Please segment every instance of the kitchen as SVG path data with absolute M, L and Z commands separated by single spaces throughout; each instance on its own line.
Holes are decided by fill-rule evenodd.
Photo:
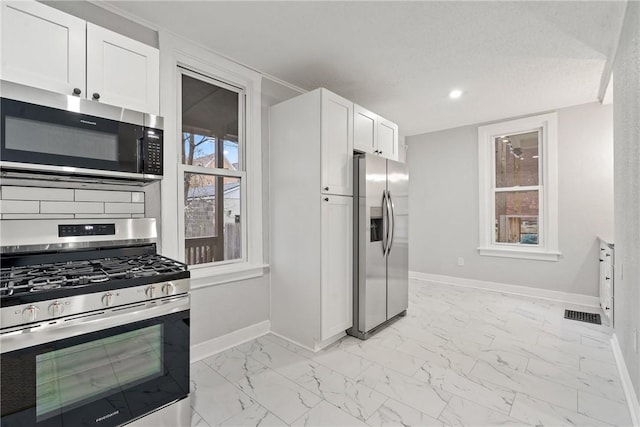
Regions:
M 284 409 L 280 412 L 273 409 L 279 407 L 279 400 L 268 403 L 250 395 L 248 391 L 241 390 L 236 385 L 242 378 L 239 378 L 237 372 L 222 376 L 209 368 L 202 360 L 210 360 L 210 356 L 273 331 L 287 329 L 281 325 L 292 325 L 291 319 L 287 319 L 287 310 L 304 308 L 296 305 L 296 302 L 275 298 L 275 293 L 282 282 L 275 283 L 274 276 L 280 264 L 276 263 L 277 254 L 271 251 L 277 243 L 276 240 L 284 235 L 275 232 L 274 226 L 277 219 L 273 217 L 276 212 L 286 212 L 287 205 L 275 202 L 279 197 L 297 197 L 283 195 L 276 190 L 281 188 L 291 188 L 304 183 L 298 182 L 298 178 L 291 179 L 279 185 L 272 185 L 273 181 L 280 178 L 271 167 L 278 160 L 292 170 L 291 176 L 304 178 L 310 169 L 305 169 L 305 161 L 292 163 L 283 157 L 275 160 L 270 141 L 269 107 L 324 85 L 287 77 L 285 72 L 276 77 L 255 70 L 265 71 L 257 65 L 265 61 L 263 67 L 268 70 L 268 49 L 256 52 L 244 46 L 237 46 L 236 52 L 226 52 L 222 49 L 225 44 L 224 38 L 207 47 L 206 36 L 197 33 L 197 28 L 205 28 L 189 25 L 189 20 L 198 14 L 197 9 L 189 9 L 197 5 L 188 3 L 180 7 L 184 7 L 184 14 L 172 8 L 172 3 L 158 4 L 146 10 L 144 4 L 123 3 L 51 2 L 52 6 L 83 21 L 81 37 L 89 37 L 91 25 L 107 28 L 107 32 L 98 30 L 92 32 L 103 38 L 110 31 L 160 50 L 157 68 L 159 77 L 154 81 L 151 77 L 148 82 L 151 88 L 160 86 L 157 102 L 145 100 L 132 105 L 132 97 L 155 92 L 153 90 L 142 91 L 140 82 L 148 78 L 148 74 L 139 67 L 129 67 L 122 78 L 122 61 L 131 60 L 123 51 L 131 52 L 135 50 L 138 53 L 133 57 L 139 60 L 141 57 L 149 58 L 152 54 L 138 48 L 139 45 L 127 44 L 127 49 L 107 49 L 124 43 L 121 38 L 112 38 L 106 43 L 105 58 L 116 61 L 108 68 L 105 65 L 96 67 L 100 60 L 90 60 L 89 55 L 101 49 L 90 43 L 87 38 L 85 52 L 87 57 L 82 61 L 74 57 L 74 64 L 81 62 L 80 76 L 85 83 L 76 84 L 67 81 L 65 89 L 54 90 L 54 92 L 71 94 L 75 88 L 81 89 L 80 97 L 85 97 L 93 103 L 94 93 L 99 94 L 100 105 L 111 104 L 137 111 L 143 111 L 152 115 L 159 113 L 165 119 L 161 127 L 164 133 L 163 179 L 144 186 L 101 183 L 78 182 L 71 184 L 54 180 L 46 180 L 47 185 L 32 187 L 25 184 L 21 178 L 15 178 L 13 182 L 10 177 L 3 178 L 2 198 L 3 198 L 3 219 L 65 219 L 65 220 L 115 218 L 115 219 L 139 219 L 137 217 L 156 218 L 158 228 L 157 244 L 159 253 L 173 260 L 186 260 L 187 238 L 194 240 L 204 235 L 185 235 L 185 224 L 188 219 L 181 210 L 189 202 L 189 194 L 196 187 L 185 188 L 185 177 L 195 175 L 213 176 L 210 181 L 204 181 L 207 185 L 201 185 L 199 189 L 219 189 L 225 193 L 225 209 L 216 209 L 217 214 L 224 214 L 225 218 L 217 224 L 225 223 L 226 228 L 221 228 L 217 235 L 224 235 L 236 225 L 235 218 L 239 216 L 239 226 L 245 239 L 240 258 L 241 261 L 225 259 L 219 265 L 206 265 L 207 256 L 200 256 L 204 263 L 190 267 L 191 283 L 191 314 L 195 317 L 191 322 L 191 349 L 190 359 L 196 363 L 193 363 L 191 377 L 196 382 L 199 390 L 211 388 L 211 391 L 221 403 L 219 406 L 211 401 L 197 400 L 198 392 L 195 393 L 196 401 L 190 405 L 194 407 L 194 422 L 201 418 L 202 425 L 222 423 L 241 413 L 246 413 L 242 408 L 250 407 L 258 413 L 266 407 L 270 410 L 263 414 L 276 417 L 277 420 L 291 424 L 309 411 L 308 407 L 301 413 Z M 403 140 L 409 144 L 407 159 L 411 178 L 409 192 L 411 201 L 414 194 L 421 194 L 428 190 L 430 196 L 444 197 L 446 195 L 432 192 L 432 187 L 414 186 L 415 183 L 433 181 L 438 176 L 426 174 L 428 163 L 412 163 L 414 159 L 433 159 L 429 166 L 455 169 L 458 166 L 464 170 L 477 167 L 473 165 L 474 159 L 464 158 L 456 161 L 456 153 L 452 146 L 451 161 L 436 161 L 440 152 L 430 152 L 429 150 L 440 150 L 436 145 L 422 144 L 418 141 L 422 137 L 407 136 L 425 134 L 428 131 L 455 128 L 470 123 L 485 123 L 512 117 L 529 115 L 596 100 L 596 94 L 590 94 L 588 99 L 575 101 L 574 97 L 556 105 L 537 106 L 523 112 L 505 104 L 494 116 L 481 116 L 482 109 L 477 105 L 467 122 L 455 122 L 455 116 L 464 112 L 465 105 L 460 102 L 459 107 L 449 107 L 447 95 L 451 88 L 448 85 L 440 90 L 444 93 L 436 97 L 443 101 L 439 108 L 429 110 L 435 122 L 438 116 L 442 127 L 420 128 L 417 126 L 426 119 L 413 120 L 413 129 L 407 119 L 413 114 L 419 118 L 420 112 L 398 113 L 400 106 L 395 105 L 391 97 L 387 104 L 379 99 L 377 94 L 393 88 L 393 79 L 384 81 L 385 85 L 374 85 L 375 80 L 367 84 L 369 96 L 363 93 L 358 98 L 350 93 L 351 87 L 357 87 L 359 84 L 325 85 L 332 93 L 349 98 L 374 112 L 398 122 L 399 140 L 397 154 L 402 159 L 405 156 Z M 180 135 L 181 116 L 187 117 L 184 104 L 189 101 L 188 93 L 185 93 L 186 84 L 178 84 L 194 77 L 211 86 L 221 87 L 235 95 L 236 104 L 231 104 L 238 111 L 237 118 L 242 110 L 245 114 L 244 126 L 228 126 L 222 131 L 226 138 L 220 138 L 232 143 L 244 140 L 244 145 L 238 144 L 238 150 L 243 154 L 239 157 L 243 160 L 235 167 L 233 161 L 210 168 L 216 170 L 203 172 L 203 166 L 179 159 L 185 158 L 179 149 L 179 143 L 169 144 L 167 135 Z M 482 285 L 488 286 L 488 283 L 509 283 L 529 288 L 543 288 L 545 285 L 535 285 L 535 276 L 540 270 L 526 270 L 542 265 L 546 272 L 541 282 L 551 281 L 562 282 L 551 269 L 563 265 L 564 260 L 553 264 L 553 262 L 518 261 L 522 264 L 515 264 L 517 269 L 531 272 L 530 278 L 515 281 L 515 274 L 510 277 L 505 274 L 502 277 L 495 272 L 502 272 L 504 264 L 499 264 L 500 259 L 491 257 L 492 265 L 481 266 L 484 271 L 470 269 L 479 267 L 473 263 L 477 256 L 477 230 L 465 230 L 461 225 L 466 224 L 467 218 L 459 222 L 460 226 L 441 227 L 449 231 L 459 231 L 474 242 L 464 246 L 466 253 L 452 252 L 453 255 L 447 255 L 447 260 L 439 265 L 436 257 L 434 263 L 421 267 L 419 260 L 420 254 L 431 254 L 428 247 L 420 246 L 434 238 L 434 228 L 427 228 L 419 231 L 424 226 L 417 219 L 435 212 L 410 203 L 410 210 L 418 209 L 409 216 L 409 228 L 412 231 L 409 239 L 409 265 L 412 273 L 433 274 L 427 278 L 432 281 L 437 278 L 441 282 L 455 276 L 468 278 L 466 285 L 478 285 L 471 280 L 482 281 Z M 626 284 L 630 277 L 636 277 L 634 260 L 632 256 L 635 244 L 626 238 L 623 229 L 616 228 L 614 236 L 604 236 L 616 241 L 616 257 L 626 259 L 624 277 L 620 277 L 620 269 L 616 269 L 616 331 L 631 378 L 625 389 L 627 392 L 630 384 L 637 386 L 637 355 L 633 349 L 633 330 L 639 324 L 631 311 L 625 307 L 635 300 L 633 288 Z M 617 42 L 616 29 L 622 34 L 621 39 L 638 27 L 628 24 L 623 27 L 623 16 L 629 21 L 636 18 L 634 4 L 613 4 L 612 10 L 605 8 L 612 23 L 607 39 L 611 43 L 602 48 L 608 52 L 608 61 L 600 60 L 593 68 L 597 70 L 598 79 L 594 82 L 592 77 L 588 82 L 591 88 L 594 84 L 598 92 L 601 67 L 614 67 L 611 49 Z M 616 162 L 616 196 L 611 202 L 613 213 L 599 213 L 599 218 L 609 215 L 609 223 L 613 223 L 611 214 L 616 218 L 616 224 L 628 224 L 630 226 L 638 222 L 631 217 L 635 209 L 632 201 L 636 199 L 625 197 L 631 165 Z M 340 72 L 322 65 L 314 66 L 313 57 L 319 52 L 310 52 L 303 46 L 298 50 L 300 56 L 294 56 L 301 69 L 301 74 L 310 79 L 316 78 L 316 82 L 323 82 L 318 76 L 340 76 Z M 43 86 L 42 71 L 55 71 L 56 57 L 40 57 L 26 58 L 25 61 L 32 68 L 39 71 L 39 77 L 18 72 L 16 79 L 34 78 L 27 86 Z M 470 176 L 453 183 L 468 190 L 459 201 L 463 208 L 457 210 L 448 209 L 452 217 L 453 212 L 463 212 L 465 203 L 472 205 L 466 210 L 473 214 L 477 225 L 477 208 L 472 200 L 478 197 L 477 177 Z M 200 4 L 200 6 L 212 9 L 203 9 L 202 15 L 215 16 L 216 7 L 227 6 L 226 12 L 240 16 L 253 16 L 251 10 L 256 4 L 229 5 Z M 633 75 L 629 76 L 620 70 L 620 90 L 614 96 L 614 102 L 631 102 L 631 106 L 624 104 L 621 110 L 634 108 L 633 101 L 625 101 L 635 86 L 626 79 L 633 81 Z M 101 69 L 109 69 L 108 77 L 115 76 L 115 80 L 110 81 L 119 83 L 123 90 L 118 93 L 112 90 L 118 86 L 90 86 L 90 76 Z M 345 411 L 345 406 L 315 400 L 313 392 L 309 396 L 309 405 L 317 409 L 312 414 L 323 412 L 341 415 Z M 266 378 L 265 387 L 273 386 L 277 389 L 296 390 L 288 378 L 268 370 L 262 378 Z M 266 43 L 282 42 L 282 38 L 287 38 L 286 32 L 260 32 L 257 25 L 255 28 L 244 28 L 247 34 L 254 34 L 255 40 L 260 40 L 261 36 L 267 37 Z M 592 278 L 590 274 L 582 273 L 591 287 L 561 289 L 565 294 L 595 296 L 597 278 Z M 392 401 L 398 401 L 399 397 L 394 399 L 369 385 L 357 386 L 360 391 L 369 390 L 378 400 L 374 400 L 378 405 L 365 411 L 368 420 L 383 403 L 378 401 L 383 395 Z M 295 18 L 296 8 L 279 7 L 277 13 L 273 9 L 264 16 L 277 17 L 288 22 L 297 22 Z M 289 354 L 294 349 L 304 354 L 305 348 L 291 347 L 284 353 L 262 338 L 254 345 L 280 352 L 282 356 L 291 361 L 298 358 Z M 357 353 L 360 350 L 351 347 L 351 351 L 342 350 L 339 354 L 345 356 L 344 364 L 362 362 L 368 359 Z M 417 408 L 407 405 L 436 420 L 443 408 L 439 403 L 432 408 L 416 404 Z M 562 136 L 563 114 L 578 116 L 577 121 L 588 112 L 586 110 L 559 112 L 558 124 Z M 240 182 L 239 208 L 233 208 L 231 182 Z M 309 9 L 296 12 L 304 14 L 302 16 L 323 16 L 321 5 L 308 5 Z M 622 142 L 613 142 L 614 150 L 620 150 L 622 156 L 628 149 L 625 149 L 628 135 L 624 133 L 626 128 L 634 129 L 627 126 L 623 127 Z M 306 240 L 312 240 L 314 235 L 319 242 L 320 227 L 308 225 L 305 235 Z M 463 6 L 454 4 L 450 6 L 439 4 L 453 14 L 449 19 L 455 21 L 455 13 L 465 12 Z M 315 319 L 312 322 L 318 322 L 314 310 L 320 310 L 317 299 L 310 298 L 309 318 Z M 29 42 L 35 50 L 43 44 L 42 38 L 25 39 L 20 47 L 24 51 L 24 46 Z M 413 90 L 411 102 L 416 102 L 416 98 L 431 99 L 429 91 Z M 625 49 L 631 49 L 630 59 L 620 56 L 624 61 L 637 61 L 628 42 L 619 44 L 618 51 L 627 52 Z M 341 364 L 331 364 L 332 355 L 324 355 L 324 365 L 333 367 L 331 373 L 334 377 Z M 6 52 L 11 52 L 11 42 L 2 37 L 3 61 L 7 58 Z M 393 16 L 396 9 L 387 4 L 378 13 Z M 560 240 L 560 250 L 569 262 L 566 241 Z M 171 27 L 171 19 L 176 19 L 175 25 L 185 28 L 186 33 L 181 36 L 175 28 Z M 302 260 L 302 248 L 287 253 L 294 261 L 297 255 Z M 321 220 L 317 217 L 306 217 L 306 211 L 296 212 L 303 218 L 297 220 Z M 570 86 L 567 82 L 550 80 L 547 84 L 558 84 L 557 92 L 562 86 Z M 237 351 L 219 353 L 237 362 L 233 355 L 240 356 Z M 194 132 L 200 127 L 197 116 L 189 124 Z M 327 38 L 327 45 L 339 45 L 335 38 L 339 33 Z M 197 415 L 214 407 L 212 418 Z M 319 195 L 323 192 L 318 183 L 318 203 L 323 196 L 333 199 L 334 195 Z M 347 19 L 347 12 L 353 12 L 348 5 L 341 5 L 345 13 L 341 19 Z M 68 191 L 46 191 L 28 190 L 28 188 L 60 189 Z M 2 80 L 11 80 L 11 75 L 3 67 Z M 216 190 L 211 190 L 199 198 L 205 202 Z M 308 337 L 316 332 L 305 329 L 301 323 L 301 335 L 306 333 Z M 562 217 L 567 209 L 560 211 L 560 226 L 568 228 Z M 444 74 L 452 72 L 444 60 L 442 69 Z M 443 253 L 449 250 L 443 240 L 437 239 L 438 245 L 443 245 Z M 463 258 L 461 266 L 448 267 L 449 264 L 456 264 L 457 258 Z M 313 346 L 300 342 L 302 338 L 288 337 L 314 350 Z M 469 150 L 475 150 L 478 142 L 469 142 Z M 590 240 L 588 254 L 597 251 Z M 257 356 L 247 359 L 252 365 L 259 361 Z M 586 270 L 595 274 L 598 261 L 594 261 L 595 266 Z M 596 3 L 592 12 L 596 17 L 600 11 Z M 595 112 L 587 117 L 595 119 L 603 115 Z M 624 421 L 601 420 L 603 422 L 624 424 Z M 289 82 L 289 80 L 303 82 L 299 83 L 305 90 Z M 576 31 L 584 37 L 588 31 L 582 29 L 582 34 L 578 30 L 581 27 L 578 25 Z M 587 262 L 586 256 L 570 262 Z M 421 64 L 415 69 L 428 69 L 428 64 Z M 228 403 L 225 396 L 239 396 Z M 585 82 L 576 76 L 575 86 Z M 446 401 L 451 402 L 451 395 L 444 392 L 440 393 L 447 396 Z M 474 11 L 467 11 L 462 16 L 469 20 L 469 14 Z M 437 338 L 432 337 L 433 346 L 438 347 Z M 431 55 L 438 59 L 447 59 L 436 55 L 436 49 Z M 361 80 L 366 83 L 366 73 L 361 73 Z M 560 163 L 564 158 L 562 151 L 558 152 Z M 232 34 L 226 26 L 218 29 Z M 214 152 L 218 147 L 212 147 L 204 153 Z M 382 355 L 388 347 L 377 348 Z M 425 281 L 412 281 L 414 287 Z M 475 419 L 475 423 L 483 424 L 481 417 Z M 418 4 L 413 7 L 428 7 L 428 4 Z M 403 42 L 395 40 L 399 50 Z M 307 165 L 311 165 L 312 158 L 306 158 Z M 355 375 L 356 368 L 345 376 Z M 47 64 L 47 67 L 40 66 L 39 60 Z M 443 192 L 446 188 L 458 188 L 441 185 Z M 531 84 L 531 90 L 535 92 L 538 88 Z M 592 240 L 595 242 L 595 230 L 589 230 L 594 236 Z M 407 320 L 411 317 L 411 308 L 408 310 Z M 311 247 L 314 243 L 308 241 L 304 244 Z M 234 151 L 225 145 L 221 149 Z M 317 258 L 314 268 L 320 268 Z M 396 322 L 395 325 L 402 324 L 403 318 Z M 438 289 L 438 285 L 432 285 L 430 289 Z M 215 243 L 209 243 L 215 252 Z M 460 245 L 451 251 L 460 251 Z M 385 361 L 378 359 L 376 366 Z M 284 304 L 284 308 L 277 308 L 278 304 Z M 198 376 L 207 379 L 199 382 Z M 309 343 L 313 343 L 314 337 L 309 338 Z M 469 132 L 477 132 L 477 126 Z M 492 276 L 485 270 L 494 271 Z M 7 192 L 8 187 L 17 188 Z M 390 332 L 394 331 L 390 327 L 385 330 Z M 583 19 L 591 15 L 578 16 Z M 384 40 L 374 39 L 381 44 Z M 55 35 L 48 40 L 55 41 Z M 443 205 L 444 211 L 447 211 L 447 205 Z M 457 295 L 463 301 L 464 295 Z M 584 298 L 581 302 L 593 300 Z M 432 11 L 437 16 L 438 9 Z M 224 25 L 232 25 L 233 20 Z M 186 41 L 183 36 L 194 41 Z M 321 248 L 314 246 L 315 252 Z M 406 360 L 399 355 L 398 360 Z M 239 406 L 234 402 L 244 402 Z M 432 260 L 432 256 L 426 257 L 427 260 Z M 211 50 L 224 54 L 218 55 Z M 554 10 L 545 10 L 548 14 Z M 487 17 L 493 16 L 487 11 Z M 139 62 L 130 62 L 138 66 Z M 465 101 L 465 95 L 459 101 Z M 310 281 L 316 280 L 314 277 L 309 278 Z M 8 28 L 3 21 L 3 28 Z M 585 70 L 592 70 L 584 65 Z M 65 79 L 72 76 L 65 74 Z M 19 23 L 17 19 L 10 22 Z M 581 51 L 582 56 L 588 53 Z M 503 15 L 495 15 L 500 19 Z M 326 21 L 318 21 L 318 25 Z M 505 291 L 513 291 L 513 287 Z M 229 119 L 223 124 L 228 125 Z M 535 4 L 531 10 L 536 10 Z M 420 199 L 420 204 L 426 203 Z M 207 249 L 201 249 L 207 254 Z M 325 49 L 324 45 L 318 49 Z M 543 298 L 548 295 L 542 293 Z M 404 15 L 395 18 L 407 17 Z M 350 71 L 345 69 L 344 74 Z M 560 195 L 565 198 L 564 192 Z M 273 338 L 275 335 L 266 335 Z M 577 25 L 575 20 L 572 25 Z M 413 361 L 408 366 L 413 366 Z

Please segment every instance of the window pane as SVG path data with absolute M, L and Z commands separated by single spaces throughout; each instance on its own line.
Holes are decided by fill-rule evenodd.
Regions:
M 503 192 L 495 193 L 495 210 L 496 214 L 495 223 L 495 241 L 498 243 L 516 243 L 537 245 L 539 243 L 538 234 L 539 202 L 539 191 L 525 191 L 523 192 Z
M 530 133 L 503 136 L 495 138 L 495 143 L 496 187 L 533 186 L 539 184 L 538 170 L 539 154 L 539 131 L 529 132 Z
M 240 204 L 241 178 L 189 173 L 184 174 L 184 190 L 185 254 L 185 260 L 189 265 L 236 259 L 242 257 Z M 216 196 L 222 193 L 222 197 Z
M 182 75 L 182 163 L 204 167 L 237 170 L 239 164 L 238 135 L 239 111 L 239 93 L 221 87 L 186 75 Z

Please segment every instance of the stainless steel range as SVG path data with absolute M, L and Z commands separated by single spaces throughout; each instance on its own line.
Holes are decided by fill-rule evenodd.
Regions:
M 156 225 L 154 219 L 119 219 L 115 220 L 76 220 L 0 221 L 1 252 L 0 281 L 1 322 L 0 326 L 1 426 L 114 426 L 126 424 L 162 426 L 190 425 L 189 384 L 189 272 L 184 264 L 159 255 L 156 251 Z

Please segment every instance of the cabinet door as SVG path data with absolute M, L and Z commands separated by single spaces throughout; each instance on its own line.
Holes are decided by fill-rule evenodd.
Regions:
M 379 154 L 389 159 L 398 160 L 398 126 L 395 124 L 383 118 L 379 118 L 378 127 L 378 146 Z
M 1 54 L 0 79 L 7 80 L 65 94 L 72 94 L 75 87 L 85 92 L 85 21 L 35 1 L 2 2 L 0 6 L 1 20 Z
M 354 149 L 357 150 L 368 153 L 375 153 L 377 150 L 377 115 L 357 105 L 354 105 Z
M 344 196 L 322 195 L 321 208 L 321 340 L 323 341 L 339 333 L 344 331 L 352 326 L 353 300 L 353 285 L 352 266 L 353 262 L 352 241 L 352 228 L 353 224 L 352 209 L 352 197 Z
M 323 89 L 321 100 L 322 105 L 321 120 L 321 191 L 327 194 L 352 195 L 353 124 L 353 103 L 341 97 Z
M 87 22 L 87 98 L 92 98 L 94 93 L 99 94 L 99 101 L 106 103 L 153 114 L 159 114 L 159 54 L 158 49 Z

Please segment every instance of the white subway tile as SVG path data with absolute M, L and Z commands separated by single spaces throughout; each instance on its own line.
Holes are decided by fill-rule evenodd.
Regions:
M 105 203 L 105 213 L 144 213 L 144 203 Z
M 73 219 L 73 214 L 2 214 L 1 217 L 2 219 L 11 220 L 15 220 L 20 219 L 24 220 L 31 219 Z
M 92 202 L 51 202 L 43 201 L 41 204 L 41 213 L 104 213 L 104 203 Z
M 55 188 L 33 187 L 9 186 L 3 186 L 2 198 L 5 200 L 35 200 L 58 201 L 73 201 L 74 194 L 72 189 Z
M 88 201 L 111 202 L 131 202 L 131 192 L 127 191 L 116 191 L 94 190 L 86 190 L 77 189 L 75 192 L 75 201 Z
M 145 193 L 143 192 L 132 192 L 131 195 L 131 202 L 136 203 L 144 203 L 145 201 Z
M 19 213 L 40 213 L 40 202 L 36 201 L 9 200 L 3 200 L 0 204 L 0 213 L 4 214 Z
M 127 218 L 131 218 L 131 214 L 119 214 L 109 213 L 107 214 L 75 214 L 75 218 L 78 219 L 108 219 Z

